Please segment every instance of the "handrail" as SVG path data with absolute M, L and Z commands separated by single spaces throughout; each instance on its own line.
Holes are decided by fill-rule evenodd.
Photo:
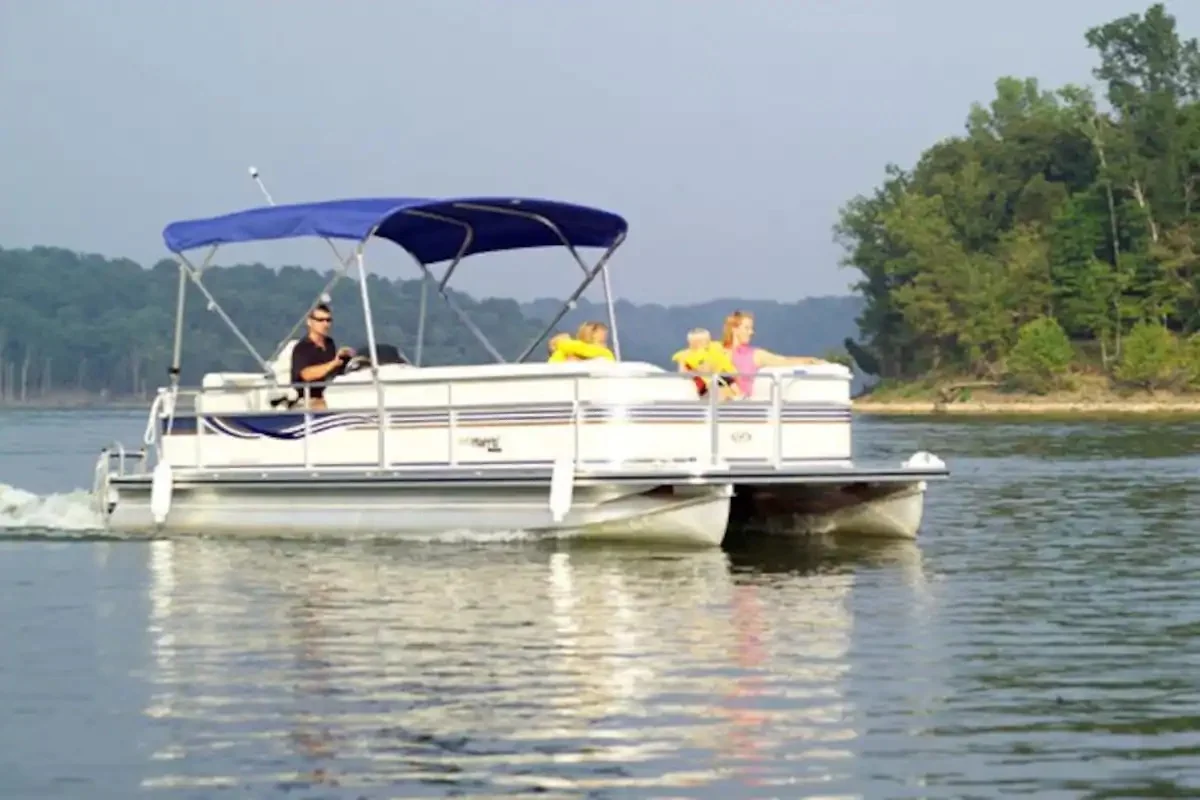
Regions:
M 421 405 L 386 405 L 381 415 L 375 401 L 352 407 L 327 409 L 330 413 L 351 412 L 375 417 L 372 427 L 377 427 L 380 439 L 394 412 L 444 412 L 446 416 L 446 461 L 429 464 L 433 469 L 461 467 L 463 457 L 456 443 L 460 431 L 460 413 L 469 409 L 500 408 L 538 403 L 544 396 L 532 395 L 529 399 L 512 403 L 477 401 L 461 404 L 463 388 L 472 385 L 511 384 L 571 380 L 571 394 L 548 402 L 570 404 L 570 431 L 568 448 L 576 470 L 593 460 L 582 450 L 581 433 L 589 409 L 660 403 L 692 406 L 706 412 L 694 421 L 707 427 L 709 445 L 701 450 L 691 449 L 685 460 L 706 462 L 717 468 L 723 465 L 722 430 L 731 425 L 763 422 L 762 418 L 744 418 L 735 412 L 730 419 L 724 412 L 751 405 L 761 410 L 765 404 L 770 441 L 756 441 L 752 457 L 744 451 L 741 456 L 777 468 L 784 464 L 783 415 L 786 394 L 795 381 L 848 380 L 844 375 L 813 373 L 803 366 L 787 371 L 758 372 L 756 378 L 767 378 L 772 391 L 749 399 L 722 399 L 715 390 L 702 399 L 689 391 L 686 398 L 630 398 L 630 387 L 612 385 L 614 380 L 625 380 L 635 385 L 649 379 L 687 382 L 690 389 L 694 377 L 712 377 L 704 373 L 659 371 L 635 372 L 587 372 L 569 369 L 541 371 L 535 374 L 510 374 L 454 377 L 413 375 L 398 379 L 355 382 L 333 381 L 302 387 L 306 402 L 314 386 L 352 388 L 373 393 L 387 386 L 408 387 L 445 385 L 445 400 Z M 223 385 L 174 389 L 176 405 L 188 394 L 201 409 L 196 413 L 198 438 L 206 427 L 202 419 L 210 415 L 234 414 L 240 417 L 279 415 L 280 408 L 207 410 L 195 400 L 212 393 L 239 394 L 278 388 L 268 381 L 253 380 Z M 303 453 L 294 468 L 337 467 L 337 463 L 314 464 L 309 440 L 315 414 L 305 401 L 304 407 L 284 411 L 303 418 Z M 162 393 L 155 398 L 145 440 L 158 447 L 160 460 L 163 436 L 161 429 Z M 195 441 L 195 469 L 239 468 L 236 463 L 207 465 L 201 453 L 201 441 Z M 849 398 L 800 403 L 843 409 L 849 413 Z M 377 451 L 378 469 L 393 469 L 385 448 Z M 586 400 L 582 389 L 589 381 L 598 395 Z M 605 387 L 616 388 L 616 393 L 605 398 Z M 123 474 L 126 468 L 123 459 L 117 471 Z M 604 448 L 594 457 L 604 460 Z M 724 443 L 736 447 L 736 440 Z
M 94 465 L 91 493 L 91 500 L 100 516 L 104 516 L 107 502 L 107 491 L 111 477 L 111 467 L 107 458 L 107 452 L 103 451 Z
M 120 476 L 127 474 L 127 467 L 130 460 L 136 461 L 144 464 L 147 454 L 143 449 L 132 453 L 127 451 L 122 443 L 118 441 L 114 441 L 101 450 L 101 455 L 97 467 L 102 463 L 106 464 L 110 475 L 113 474 L 111 468 L 113 459 L 117 459 L 117 467 L 116 474 Z
M 690 380 L 696 377 L 713 378 L 711 373 L 666 371 L 626 372 L 619 371 L 589 372 L 570 370 L 568 362 L 563 362 L 550 371 L 528 374 L 510 374 L 448 377 L 420 375 L 390 380 L 379 378 L 378 383 L 384 386 L 412 386 L 454 383 L 534 382 L 555 378 L 595 379 L 600 380 L 659 379 Z M 796 366 L 786 375 L 776 372 L 759 371 L 755 374 L 758 379 L 769 378 L 775 383 L 784 377 L 794 380 L 802 379 L 819 381 L 826 380 L 850 381 L 850 376 L 807 372 L 808 367 Z M 192 395 L 214 392 L 263 390 L 278 389 L 279 385 L 266 379 L 212 387 L 181 388 L 180 392 L 186 392 Z M 373 387 L 375 382 L 349 382 L 335 380 L 323 382 L 306 382 L 305 386 L 313 388 Z M 448 369 L 453 367 L 405 367 L 415 373 L 424 373 L 434 369 Z M 732 373 L 721 373 L 731 377 L 750 377 L 751 373 Z M 490 367 L 514 367 L 518 364 L 494 365 Z M 730 402 L 746 402 L 739 399 Z M 753 402 L 762 402 L 756 398 Z
M 146 427 L 143 437 L 143 445 L 148 446 L 157 446 L 159 438 L 159 431 L 160 427 L 158 422 L 162 405 L 162 401 L 165 390 L 160 388 L 156 394 L 150 408 Z

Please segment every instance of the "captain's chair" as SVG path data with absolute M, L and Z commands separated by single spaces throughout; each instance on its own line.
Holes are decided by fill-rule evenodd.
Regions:
M 291 340 L 285 344 L 276 360 L 270 365 L 275 384 L 268 389 L 267 399 L 271 407 L 282 406 L 286 408 L 291 408 L 299 401 L 300 393 L 292 384 L 292 352 L 299 340 Z

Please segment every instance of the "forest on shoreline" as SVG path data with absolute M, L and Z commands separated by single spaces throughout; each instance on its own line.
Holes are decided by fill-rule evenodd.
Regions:
M 971 107 L 963 134 L 933 143 L 909 170 L 889 164 L 883 183 L 871 194 L 856 197 L 843 207 L 834 234 L 845 249 L 844 265 L 862 273 L 856 288 L 863 300 L 859 339 L 846 345 L 862 372 L 879 378 L 879 397 L 961 381 L 1026 394 L 1062 392 L 1099 379 L 1113 391 L 1200 391 L 1200 48 L 1195 38 L 1183 39 L 1162 3 L 1084 31 L 1084 43 L 1096 53 L 1098 90 L 1075 84 L 1047 91 L 1033 78 L 1000 77 L 992 102 Z

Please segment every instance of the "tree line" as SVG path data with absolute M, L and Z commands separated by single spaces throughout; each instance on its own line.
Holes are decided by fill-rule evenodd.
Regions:
M 177 264 L 167 259 L 147 269 L 128 259 L 112 259 L 50 247 L 0 251 L 0 401 L 28 402 L 51 395 L 91 398 L 143 397 L 165 383 L 170 362 L 179 273 Z M 206 269 L 204 285 L 264 359 L 268 357 L 333 275 L 295 266 L 275 270 L 257 264 Z M 182 381 L 196 386 L 204 372 L 257 370 L 255 359 L 190 284 L 184 314 Z M 378 341 L 399 344 L 411 355 L 418 317 L 420 283 L 368 276 Z M 429 297 L 423 360 L 434 363 L 466 363 L 492 359 L 432 290 Z M 516 353 L 538 332 L 536 321 L 527 319 L 514 300 L 492 299 L 478 301 L 456 292 L 455 300 L 504 354 Z M 356 282 L 345 277 L 331 291 L 337 342 L 358 347 L 365 346 L 365 331 Z
M 165 383 L 170 362 L 179 267 L 167 259 L 148 269 L 128 259 L 113 259 L 51 247 L 27 249 L 0 249 L 0 403 L 143 398 Z M 722 317 L 737 307 L 756 312 L 760 337 L 781 348 L 821 354 L 857 331 L 852 320 L 862 306 L 857 297 L 810 298 L 793 304 L 720 299 L 697 306 L 665 306 L 619 302 L 617 310 L 624 358 L 669 365 L 669 355 L 683 345 L 686 329 L 701 324 L 718 330 Z M 273 269 L 257 264 L 208 269 L 203 284 L 265 359 L 313 301 L 333 273 L 293 266 Z M 181 380 L 195 386 L 207 371 L 256 371 L 255 360 L 194 288 L 188 287 Z M 562 301 L 540 300 L 521 305 L 513 299 L 475 299 L 459 291 L 450 294 L 506 358 L 515 358 L 558 310 Z M 420 281 L 367 277 L 378 341 L 397 345 L 413 358 L 420 301 Z M 423 364 L 489 363 L 494 360 L 432 289 L 428 297 Z M 366 341 L 357 284 L 346 277 L 331 292 L 335 318 L 334 336 L 339 343 L 362 348 Z M 585 319 L 606 319 L 604 305 L 583 300 L 559 325 L 568 330 Z
M 1114 383 L 1147 387 L 1200 388 L 1200 52 L 1196 39 L 1181 39 L 1174 18 L 1159 4 L 1086 30 L 1082 39 L 1096 54 L 1096 90 L 1077 84 L 1046 91 L 1032 78 L 1003 77 L 996 82 L 993 101 L 971 107 L 963 133 L 934 143 L 909 170 L 889 164 L 882 184 L 870 194 L 857 196 L 843 207 L 834 234 L 845 249 L 843 264 L 862 273 L 856 288 L 865 303 L 858 322 L 862 335 L 847 345 L 860 369 L 887 381 L 904 382 L 932 376 L 976 376 L 1041 391 L 1070 382 L 1073 375 L 1088 372 L 1107 376 Z

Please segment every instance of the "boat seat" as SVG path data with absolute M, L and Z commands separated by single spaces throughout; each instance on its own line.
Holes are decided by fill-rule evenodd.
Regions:
M 197 412 L 205 413 L 222 412 L 241 412 L 265 410 L 261 407 L 263 377 L 261 373 L 244 373 L 223 372 L 204 374 L 200 385 L 204 391 L 195 397 L 195 408 Z
M 291 370 L 292 364 L 292 353 L 299 340 L 291 340 L 285 344 L 277 358 L 271 363 L 272 374 L 277 385 L 266 390 L 266 400 L 269 407 L 277 407 L 288 408 L 295 404 L 300 398 L 300 393 L 292 384 Z
M 291 383 L 291 354 L 298 340 L 293 340 L 285 345 L 278 358 L 270 364 L 270 372 L 265 375 L 260 372 L 217 372 L 204 375 L 201 382 L 204 393 L 196 397 L 195 409 L 204 413 L 284 410 L 291 407 L 299 398 L 299 393 Z M 272 379 L 279 385 L 270 385 Z

